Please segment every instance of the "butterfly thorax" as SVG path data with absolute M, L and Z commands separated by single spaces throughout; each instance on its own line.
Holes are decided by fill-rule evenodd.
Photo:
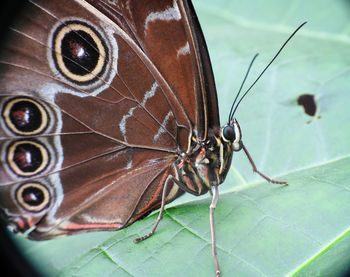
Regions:
M 240 151 L 243 145 L 241 140 L 242 136 L 240 128 L 237 121 L 234 117 L 230 122 L 217 131 L 213 130 L 209 130 L 207 138 L 205 141 L 199 141 L 193 137 L 189 153 L 182 153 L 179 157 L 175 164 L 177 172 L 177 184 L 185 191 L 195 195 L 200 195 L 204 194 L 214 186 L 221 184 L 225 179 L 231 164 L 233 151 Z
M 199 142 L 195 139 L 192 140 L 192 145 L 190 153 L 180 155 L 176 163 L 178 185 L 185 191 L 195 195 L 200 195 L 204 194 L 210 190 L 212 186 L 221 184 L 225 179 L 231 164 L 233 150 L 232 143 L 223 139 L 219 133 L 210 137 L 205 141 Z

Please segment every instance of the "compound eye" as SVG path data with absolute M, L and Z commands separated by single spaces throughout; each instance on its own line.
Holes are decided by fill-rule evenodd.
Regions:
M 235 140 L 236 136 L 234 128 L 232 126 L 228 125 L 229 126 L 225 126 L 222 131 L 222 135 L 224 140 L 228 142 L 228 141 L 233 142 Z

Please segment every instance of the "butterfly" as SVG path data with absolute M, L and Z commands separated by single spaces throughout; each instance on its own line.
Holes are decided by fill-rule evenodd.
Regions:
M 14 233 L 25 233 L 29 239 L 41 240 L 90 231 L 122 229 L 143 218 L 156 209 L 160 208 L 159 216 L 151 232 L 134 241 L 144 240 L 154 233 L 162 217 L 165 205 L 187 192 L 196 196 L 211 192 L 213 196 L 210 211 L 214 261 L 217 276 L 221 275 L 216 253 L 214 211 L 218 198 L 218 185 L 224 181 L 230 167 L 233 152 L 243 150 L 257 173 L 270 182 L 285 183 L 273 180 L 258 171 L 242 140 L 241 129 L 234 115 L 239 104 L 250 89 L 233 105 L 227 123 L 220 128 L 217 96 L 212 69 L 203 34 L 191 2 L 182 0 L 146 1 L 120 0 L 53 0 L 49 1 L 27 0 L 23 9 L 25 12 L 10 27 L 7 38 L 1 47 L 0 96 L 0 204 L 1 218 Z

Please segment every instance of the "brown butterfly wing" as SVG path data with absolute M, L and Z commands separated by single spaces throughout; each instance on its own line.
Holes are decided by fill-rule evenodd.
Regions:
M 174 1 L 170 0 L 164 1 L 139 1 L 135 0 L 121 1 L 112 4 L 108 1 L 87 0 L 98 9 L 107 14 L 125 30 L 138 44 L 161 73 L 178 98 L 189 117 L 199 139 L 205 140 L 208 129 L 220 126 L 216 92 L 211 65 L 204 38 L 191 1 Z
M 198 51 L 188 20 L 189 11 L 182 2 L 162 1 L 162 5 L 153 1 L 118 2 L 120 6 L 103 5 L 112 11 L 100 13 L 84 1 L 39 1 L 28 4 L 26 16 L 10 30 L 11 39 L 5 44 L 1 60 L 2 69 L 0 74 L 2 119 L 0 131 L 1 137 L 0 202 L 2 212 L 14 230 L 23 231 L 35 225 L 35 230 L 28 235 L 35 240 L 89 230 L 123 228 L 160 206 L 163 183 L 168 175 L 175 175 L 173 164 L 180 151 L 186 151 L 193 131 L 201 138 L 206 136 L 208 112 L 206 100 L 216 101 L 215 89 L 208 98 L 202 86 L 208 83 L 203 81 L 201 62 L 207 51 Z M 25 121 L 28 110 L 41 119 L 41 126 L 29 126 L 31 131 L 20 131 L 18 126 Z M 95 59 L 95 67 L 89 69 L 89 64 L 79 63 L 79 50 L 90 50 L 88 57 L 94 59 L 94 52 L 100 53 Z M 157 33 L 165 28 L 178 30 L 179 42 L 173 43 Z M 169 190 L 167 201 L 171 201 L 183 192 L 174 184 Z M 150 36 L 142 37 L 142 24 L 135 23 L 146 20 Z M 165 18 L 169 9 L 176 15 L 173 19 Z M 60 50 L 62 45 L 68 47 L 68 55 Z M 217 113 L 209 122 L 218 123 Z M 67 41 L 59 40 L 66 35 L 73 37 Z M 186 46 L 187 39 L 189 47 L 182 51 L 179 46 Z M 176 72 L 183 72 L 177 79 Z M 180 56 L 175 55 L 175 49 Z

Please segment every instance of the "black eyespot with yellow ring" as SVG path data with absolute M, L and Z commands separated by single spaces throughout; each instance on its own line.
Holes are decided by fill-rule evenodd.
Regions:
M 39 102 L 27 97 L 18 97 L 8 100 L 4 105 L 1 113 L 7 128 L 13 133 L 17 135 L 28 136 L 36 135 L 41 133 L 47 128 L 49 121 L 49 117 L 47 111 L 42 104 L 39 103 Z
M 42 211 L 49 206 L 50 200 L 50 192 L 47 187 L 42 184 L 38 182 L 31 182 L 22 184 L 16 189 L 15 194 L 15 198 L 17 202 L 21 207 L 27 211 L 36 213 Z
M 105 72 L 109 57 L 106 45 L 103 38 L 95 28 L 85 22 L 77 20 L 70 20 L 57 27 L 52 37 L 52 55 L 56 68 L 62 76 L 74 83 L 80 85 L 87 85 L 93 83 L 99 79 L 103 74 Z
M 45 169 L 49 163 L 50 157 L 49 153 L 47 149 L 44 145 L 37 141 L 33 140 L 18 140 L 9 145 L 7 149 L 7 155 L 6 159 L 9 167 L 16 175 L 23 177 L 30 177 L 38 174 L 45 170 Z

